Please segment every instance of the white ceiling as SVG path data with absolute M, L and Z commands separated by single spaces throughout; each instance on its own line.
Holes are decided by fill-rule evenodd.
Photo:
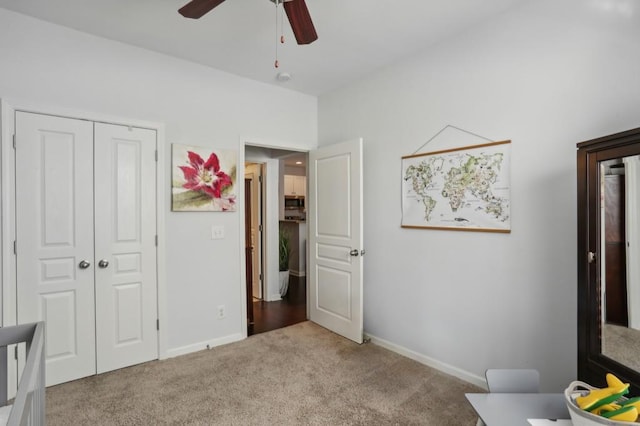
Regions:
M 184 18 L 176 11 L 189 0 L 0 0 L 0 7 L 89 33 L 174 56 L 259 81 L 281 86 L 312 95 L 319 95 L 353 82 L 365 74 L 393 63 L 439 41 L 526 0 L 305 0 L 320 38 L 314 44 L 297 46 L 285 15 L 284 32 L 287 42 L 278 48 L 280 69 L 274 67 L 276 44 L 276 12 L 274 4 L 268 0 L 228 0 L 198 20 Z M 279 71 L 291 74 L 292 79 L 284 84 L 275 78 Z

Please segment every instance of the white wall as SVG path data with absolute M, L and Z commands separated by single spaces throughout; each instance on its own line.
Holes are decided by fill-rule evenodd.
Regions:
M 480 379 L 486 367 L 538 367 L 544 389 L 562 390 L 577 375 L 576 286 L 576 142 L 640 126 L 640 58 L 637 44 L 640 39 L 640 4 L 629 0 L 537 0 L 521 6 L 396 65 L 319 99 L 319 145 L 323 145 L 360 136 L 364 138 L 365 229 L 364 310 L 366 332 L 434 363 L 443 363 L 470 379 Z M 448 123 L 496 140 L 512 139 L 512 234 L 471 233 L 400 228 L 401 156 L 411 154 Z M 420 152 L 481 143 L 481 139 L 448 129 Z
M 167 288 L 168 340 L 170 355 L 192 350 L 242 334 L 241 270 L 241 228 L 240 213 L 170 213 L 170 143 L 177 143 L 226 149 L 239 149 L 249 140 L 287 141 L 284 146 L 305 150 L 315 147 L 317 135 L 317 99 L 313 97 L 251 81 L 155 53 L 77 32 L 0 9 L 0 97 L 7 100 L 56 106 L 126 118 L 164 123 L 166 131 L 165 162 L 160 166 L 166 168 L 166 259 L 159 260 L 165 263 Z M 210 239 L 212 225 L 224 225 L 225 240 Z M 223 320 L 216 319 L 215 308 L 226 304 L 227 317 Z M 238 200 L 242 199 L 243 186 L 238 185 Z M 244 158 L 239 155 L 239 177 Z

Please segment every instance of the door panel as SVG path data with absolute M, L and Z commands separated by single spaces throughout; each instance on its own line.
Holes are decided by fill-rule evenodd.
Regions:
M 358 343 L 362 343 L 363 323 L 363 260 L 361 256 L 363 247 L 362 222 L 362 139 L 324 147 L 310 153 L 309 160 L 309 215 L 308 220 L 310 228 L 309 247 L 310 319 L 323 326 Z
M 259 253 L 257 219 L 257 210 L 255 202 L 257 196 L 256 185 L 258 181 L 257 175 L 253 172 L 245 171 L 245 203 L 247 206 L 245 210 L 245 226 L 248 240 L 245 241 L 246 253 L 247 253 L 246 262 L 250 263 L 251 272 L 246 278 L 248 281 L 248 290 L 251 296 L 251 301 L 255 298 L 262 299 L 261 289 L 259 277 L 259 267 L 258 263 Z M 251 170 L 256 170 L 256 165 L 248 165 Z
M 251 229 L 252 207 L 251 199 L 252 193 L 252 180 L 245 175 L 244 185 L 245 193 L 245 271 L 247 322 L 247 329 L 248 335 L 253 334 L 254 319 L 253 302 L 253 291 L 254 291 L 252 282 L 253 276 L 253 250 L 252 240 L 253 234 Z
M 46 340 L 46 351 L 48 360 L 64 359 L 72 356 L 78 352 L 76 343 L 75 322 L 77 315 L 76 309 L 77 303 L 74 291 L 65 291 L 56 293 L 42 294 L 40 301 L 41 305 L 40 310 L 42 318 L 50 329 L 56 333 L 57 338 L 51 338 Z
M 93 126 L 90 122 L 16 111 L 16 222 L 17 252 L 17 323 L 46 320 L 46 384 L 53 385 L 95 373 L 95 349 L 93 264 Z M 85 260 L 89 265 L 83 269 L 78 265 Z
M 351 304 L 352 300 L 351 294 L 352 294 L 350 274 L 337 269 L 324 267 L 318 267 L 317 272 L 318 281 L 324 285 L 318 287 L 317 292 L 317 308 L 326 312 L 337 316 L 346 321 L 352 320 Z
M 96 271 L 97 372 L 101 373 L 157 358 L 157 302 L 155 229 L 155 163 L 156 133 L 152 130 L 100 123 L 95 123 L 95 174 L 98 178 L 95 184 L 95 219 L 97 224 L 95 233 Z
M 251 243 L 253 248 L 252 265 L 252 290 L 253 296 L 259 299 L 263 299 L 262 288 L 262 283 L 260 277 L 262 268 L 261 267 L 262 246 L 260 233 L 261 215 L 260 201 L 261 197 L 261 165 L 256 165 L 257 175 L 252 173 L 251 180 L 251 196 L 250 200 L 251 206 Z

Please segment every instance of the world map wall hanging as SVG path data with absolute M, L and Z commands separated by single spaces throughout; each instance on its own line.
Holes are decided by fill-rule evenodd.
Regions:
M 411 155 L 402 157 L 402 227 L 510 233 L 510 156 L 511 140 Z

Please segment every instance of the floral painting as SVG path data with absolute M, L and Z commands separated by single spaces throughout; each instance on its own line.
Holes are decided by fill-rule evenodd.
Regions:
M 236 200 L 235 187 L 237 163 L 237 153 L 233 150 L 214 150 L 210 148 L 186 146 L 177 144 L 172 144 L 172 211 L 236 211 Z

